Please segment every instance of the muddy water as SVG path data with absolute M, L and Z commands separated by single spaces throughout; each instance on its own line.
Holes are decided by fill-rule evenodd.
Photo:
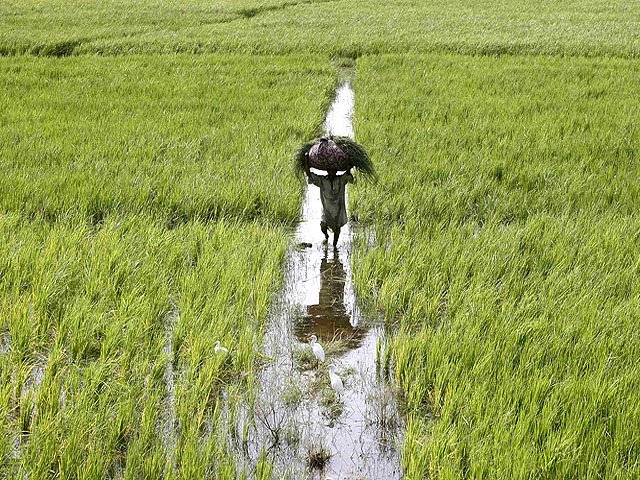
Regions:
M 231 446 L 237 451 L 240 466 L 250 474 L 260 455 L 264 454 L 274 467 L 274 479 L 402 479 L 399 454 L 402 426 L 393 387 L 377 375 L 376 360 L 386 343 L 383 325 L 359 311 L 354 293 L 350 263 L 353 229 L 348 225 L 343 228 L 337 248 L 326 242 L 320 230 L 321 206 L 318 187 L 310 186 L 306 190 L 300 223 L 297 228 L 295 246 L 288 254 L 284 289 L 277 300 L 262 350 L 271 360 L 260 373 L 258 392 L 253 404 L 233 413 L 233 428 L 237 433 Z M 353 136 L 352 120 L 355 93 L 346 82 L 337 90 L 335 100 L 327 116 L 325 129 L 328 134 Z M 343 397 L 336 396 L 329 385 L 327 364 L 334 364 L 345 385 Z M 315 365 L 307 338 L 314 333 L 327 353 L 326 363 Z

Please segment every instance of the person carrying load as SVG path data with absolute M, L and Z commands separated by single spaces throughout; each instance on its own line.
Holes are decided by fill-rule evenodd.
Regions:
M 320 224 L 321 230 L 328 241 L 328 228 L 332 231 L 334 236 L 332 245 L 336 246 L 338 242 L 341 227 L 347 223 L 347 215 L 345 202 L 346 184 L 355 182 L 354 178 L 349 171 L 341 175 L 337 175 L 335 170 L 328 168 L 326 176 L 317 175 L 308 168 L 306 173 L 308 178 L 308 183 L 316 186 L 320 188 L 320 194 L 323 210 L 321 223 Z
M 329 228 L 333 233 L 333 246 L 337 246 L 341 228 L 347 223 L 347 215 L 345 199 L 346 195 L 346 184 L 356 182 L 350 170 L 354 167 L 358 169 L 367 177 L 375 178 L 375 171 L 366 151 L 348 137 L 322 137 L 316 141 L 305 144 L 298 152 L 296 159 L 296 166 L 298 171 L 303 170 L 307 177 L 307 182 L 320 188 L 320 194 L 323 210 L 320 226 L 322 232 L 327 240 Z M 325 170 L 328 175 L 319 175 L 312 172 L 311 168 Z M 340 170 L 343 174 L 337 175 Z

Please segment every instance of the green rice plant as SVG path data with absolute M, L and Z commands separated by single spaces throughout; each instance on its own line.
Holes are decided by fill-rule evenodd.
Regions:
M 314 130 L 322 118 L 323 98 L 335 82 L 335 72 L 328 62 L 310 57 L 291 57 L 183 56 L 130 56 L 119 58 L 72 58 L 58 59 L 0 58 L 0 117 L 8 122 L 0 131 L 0 211 L 18 211 L 52 220 L 80 214 L 96 225 L 111 213 L 146 214 L 163 220 L 169 228 L 192 219 L 211 220 L 222 218 L 262 219 L 291 225 L 297 218 L 301 189 L 290 173 L 287 153 Z
M 280 286 L 289 230 L 285 226 L 297 217 L 300 187 L 287 172 L 288 184 L 264 173 L 266 164 L 277 170 L 288 165 L 284 150 L 298 142 L 321 121 L 322 92 L 334 82 L 334 70 L 317 60 L 213 56 L 195 58 L 154 57 L 44 59 L 0 59 L 3 81 L 1 117 L 13 119 L 10 128 L 2 130 L 0 146 L 4 171 L 0 215 L 0 476 L 10 478 L 206 478 L 246 478 L 228 447 L 229 425 L 221 419 L 224 388 L 235 384 L 250 401 L 262 332 L 272 296 Z M 268 130 L 244 118 L 249 111 L 270 121 Z M 227 355 L 214 352 L 216 340 L 229 348 Z
M 82 468 L 84 478 L 101 478 L 120 468 L 132 477 L 171 474 L 183 479 L 212 468 L 220 458 L 221 441 L 205 432 L 207 423 L 214 422 L 220 391 L 226 383 L 238 381 L 241 371 L 252 369 L 269 301 L 282 276 L 281 266 L 287 242 L 280 227 L 219 222 L 214 225 L 192 222 L 167 231 L 163 226 L 140 218 L 110 218 L 97 230 L 83 223 L 70 224 L 26 221 L 13 214 L 1 216 L 0 229 L 2 240 L 2 333 L 17 340 L 1 358 L 8 380 L 3 386 L 3 405 L 8 423 L 2 424 L 4 438 L 22 437 L 15 459 L 8 444 L 3 447 L 3 472 L 46 479 L 53 470 L 63 476 Z M 169 358 L 163 354 L 168 316 L 175 307 L 178 317 L 170 334 L 176 354 L 174 369 L 175 405 L 171 405 L 164 376 Z M 174 451 L 168 451 L 164 423 L 168 414 L 174 417 L 168 430 L 178 436 Z M 213 351 L 215 340 L 222 338 L 230 348 L 229 356 L 222 357 Z M 30 380 L 37 361 L 44 361 L 40 380 Z M 198 244 L 202 247 L 195 266 L 191 254 Z M 25 319 L 19 306 L 24 305 L 30 313 Z M 54 278 L 65 282 L 57 289 Z
M 636 151 L 640 148 L 639 103 L 634 91 L 640 65 L 635 60 L 510 57 L 489 58 L 434 55 L 369 57 L 358 59 L 356 134 L 377 161 L 379 184 L 364 184 L 350 189 L 351 210 L 375 231 L 371 241 L 357 241 L 352 267 L 358 292 L 400 328 L 390 345 L 409 420 L 402 454 L 406 478 L 637 478 L 640 472 L 636 433 L 640 428 L 640 365 L 638 361 L 639 271 L 640 189 Z
M 267 457 L 265 450 L 262 450 L 257 464 L 255 478 L 258 480 L 269 480 L 273 477 L 272 469 L 273 471 L 273 466 Z
M 308 53 L 353 58 L 367 54 L 443 52 L 492 55 L 528 53 L 542 55 L 611 56 L 637 57 L 640 50 L 637 28 L 640 12 L 637 2 L 618 0 L 578 0 L 570 2 L 528 1 L 507 0 L 502 2 L 461 0 L 424 2 L 419 0 L 370 1 L 358 0 L 230 0 L 221 1 L 187 0 L 178 3 L 167 0 L 86 0 L 80 3 L 63 0 L 7 0 L 0 4 L 0 51 L 3 55 L 25 53 L 62 56 L 87 53 L 94 54 L 237 52 L 251 54 L 277 54 Z
M 307 344 L 293 351 L 293 360 L 296 367 L 299 371 L 307 371 L 315 369 L 319 365 L 319 361 L 315 356 L 312 350 Z
M 30 223 L 13 214 L 2 216 L 1 226 L 2 246 L 6 253 L 2 267 L 2 329 L 13 340 L 6 357 L 13 376 L 27 365 L 30 373 L 37 367 L 42 373 L 18 382 L 7 406 L 18 405 L 25 410 L 7 426 L 4 435 L 21 432 L 22 437 L 12 459 L 3 465 L 7 472 L 38 478 L 48 478 L 53 470 L 63 475 L 82 467 L 87 479 L 106 474 L 117 462 L 124 445 L 135 437 L 141 424 L 139 418 L 143 405 L 152 412 L 156 410 L 164 387 L 150 377 L 160 346 L 152 334 L 162 319 L 162 299 L 167 291 L 162 286 L 162 272 L 152 260 L 153 247 L 130 240 L 141 234 L 143 222 L 133 220 L 118 228 L 112 224 L 97 233 L 81 223 L 53 226 L 43 222 Z M 150 443 L 161 442 L 152 429 Z M 163 251 L 169 267 L 171 255 Z M 96 344 L 97 348 L 77 348 Z
M 122 0 L 90 1 L 73 4 L 61 1 L 50 2 L 39 0 L 9 0 L 0 6 L 0 37 L 3 41 L 1 53 L 29 53 L 48 56 L 67 56 L 73 54 L 84 44 L 92 40 L 125 38 L 155 31 L 161 25 L 175 33 L 193 27 L 195 19 L 203 26 L 212 26 L 219 23 L 250 18 L 258 13 L 284 7 L 288 2 L 281 0 L 234 0 L 230 2 L 207 2 L 200 0 L 190 0 L 179 4 L 164 0 L 140 0 L 133 3 Z
M 281 395 L 281 398 L 284 405 L 290 408 L 294 408 L 298 406 L 301 402 L 304 396 L 304 391 L 303 386 L 297 379 L 293 378 L 288 378 L 285 384 L 284 389 Z

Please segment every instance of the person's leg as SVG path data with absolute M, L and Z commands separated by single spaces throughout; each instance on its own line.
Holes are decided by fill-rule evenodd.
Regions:
M 333 243 L 334 247 L 337 246 L 338 241 L 340 233 L 340 227 L 339 227 L 334 230 L 334 234 Z
M 320 223 L 321 230 L 325 237 L 325 239 L 328 239 L 328 235 L 327 224 L 323 222 Z

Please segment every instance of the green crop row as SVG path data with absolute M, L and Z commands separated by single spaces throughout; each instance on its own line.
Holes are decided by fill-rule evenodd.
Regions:
M 125 58 L 37 59 L 27 57 L 0 59 L 0 189 L 0 209 L 53 219 L 81 214 L 94 224 L 112 212 L 150 215 L 173 225 L 194 219 L 259 218 L 289 225 L 297 219 L 301 187 L 291 175 L 291 152 L 312 134 L 322 120 L 323 111 L 335 79 L 330 63 L 309 57 L 263 58 L 216 56 L 133 56 Z
M 0 162 L 3 172 L 0 191 L 0 478 L 63 478 L 245 478 L 229 448 L 228 410 L 234 405 L 221 401 L 224 387 L 234 385 L 250 397 L 264 324 L 273 294 L 279 289 L 290 224 L 297 218 L 301 188 L 292 175 L 291 152 L 318 127 L 335 72 L 328 62 L 311 58 L 182 57 L 131 57 L 124 58 L 0 59 Z M 214 352 L 217 340 L 229 349 L 229 355 Z
M 378 185 L 356 186 L 349 195 L 353 214 L 373 232 L 357 244 L 354 273 L 360 296 L 384 311 L 388 320 L 400 324 L 394 347 L 397 376 L 407 404 L 408 429 L 403 450 L 407 478 L 636 478 L 640 473 L 637 433 L 640 428 L 640 337 L 636 334 L 640 311 L 640 215 L 640 177 L 637 154 L 640 149 L 638 62 L 623 60 L 553 59 L 536 57 L 478 58 L 434 55 L 418 56 L 363 57 L 358 62 L 356 93 L 356 138 L 368 147 L 381 175 Z
M 545 0 L 504 2 L 459 0 L 426 2 L 417 0 L 373 1 L 329 0 L 237 0 L 221 2 L 150 0 L 131 2 L 120 0 L 71 2 L 66 0 L 11 0 L 0 5 L 0 54 L 28 53 L 59 56 L 83 53 L 125 54 L 129 53 L 222 52 L 281 54 L 308 52 L 351 57 L 364 54 L 438 51 L 477 54 L 523 53 L 564 55 L 637 57 L 640 52 L 640 40 L 637 34 L 640 11 L 638 2 L 585 0 L 550 2 Z
M 168 230 L 161 224 L 137 218 L 107 218 L 98 230 L 81 222 L 28 222 L 15 213 L 0 216 L 0 296 L 0 330 L 5 350 L 0 356 L 2 387 L 0 391 L 1 430 L 0 471 L 6 477 L 98 479 L 126 474 L 125 478 L 204 478 L 204 471 L 214 471 L 226 463 L 235 466 L 234 458 L 225 452 L 227 431 L 221 427 L 207 433 L 206 425 L 217 425 L 221 387 L 232 382 L 251 381 L 269 301 L 282 276 L 281 266 L 287 241 L 282 228 L 248 224 L 194 222 Z M 213 347 L 216 339 L 231 349 L 229 355 L 216 354 Z M 237 478 L 234 474 L 216 478 Z

